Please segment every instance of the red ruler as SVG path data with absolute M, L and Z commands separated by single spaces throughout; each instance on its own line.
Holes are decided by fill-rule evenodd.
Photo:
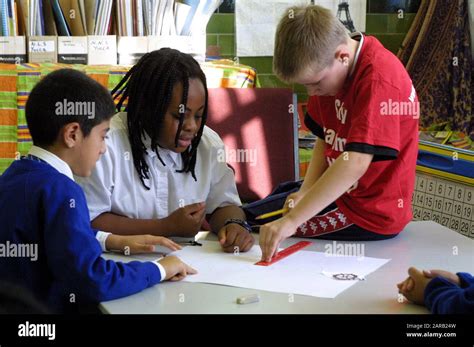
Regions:
M 270 262 L 258 261 L 260 262 L 255 263 L 255 265 L 266 266 L 272 265 L 273 264 L 284 258 L 289 256 L 294 253 L 312 244 L 312 242 L 308 241 L 301 241 L 280 251 L 276 253 Z

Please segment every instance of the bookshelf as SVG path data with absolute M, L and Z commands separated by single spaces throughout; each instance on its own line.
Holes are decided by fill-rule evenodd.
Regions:
M 174 48 L 192 55 L 199 61 L 205 61 L 206 45 L 206 27 L 211 16 L 223 0 L 0 0 L 0 63 L 53 63 L 103 65 L 133 65 L 145 53 L 165 47 Z

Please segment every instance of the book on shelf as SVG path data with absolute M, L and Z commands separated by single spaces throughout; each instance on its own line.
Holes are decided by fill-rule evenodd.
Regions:
M 134 64 L 142 56 L 152 50 L 164 47 L 171 47 L 193 55 L 199 60 L 204 60 L 206 49 L 206 26 L 211 16 L 220 5 L 223 0 L 0 0 L 0 35 L 2 39 L 0 46 L 0 62 L 11 61 L 24 62 L 26 56 L 30 62 L 51 62 L 93 64 Z M 24 39 L 7 39 L 3 37 L 22 37 Z M 25 49 L 20 48 L 22 41 Z

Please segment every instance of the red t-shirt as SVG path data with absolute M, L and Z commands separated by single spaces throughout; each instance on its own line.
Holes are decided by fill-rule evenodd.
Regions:
M 418 129 L 419 107 L 417 96 L 411 80 L 402 63 L 374 37 L 365 36 L 354 69 L 343 88 L 336 96 L 309 97 L 307 124 L 317 136 L 325 140 L 326 144 L 325 156 L 330 166 L 344 151 L 351 151 L 375 154 L 374 158 L 367 171 L 351 189 L 336 200 L 336 204 L 345 215 L 357 225 L 367 230 L 382 234 L 392 234 L 400 232 L 412 218 L 411 202 L 415 180 L 415 171 L 418 148 Z

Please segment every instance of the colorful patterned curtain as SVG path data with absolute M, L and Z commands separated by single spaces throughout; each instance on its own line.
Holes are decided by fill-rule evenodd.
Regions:
M 463 131 L 474 136 L 474 122 L 472 102 L 474 98 L 474 86 L 472 76 L 473 68 L 467 0 L 422 0 L 419 10 L 398 54 L 400 59 L 406 67 L 414 83 L 419 96 L 421 113 L 420 121 L 423 126 L 427 126 L 448 121 L 453 129 Z

